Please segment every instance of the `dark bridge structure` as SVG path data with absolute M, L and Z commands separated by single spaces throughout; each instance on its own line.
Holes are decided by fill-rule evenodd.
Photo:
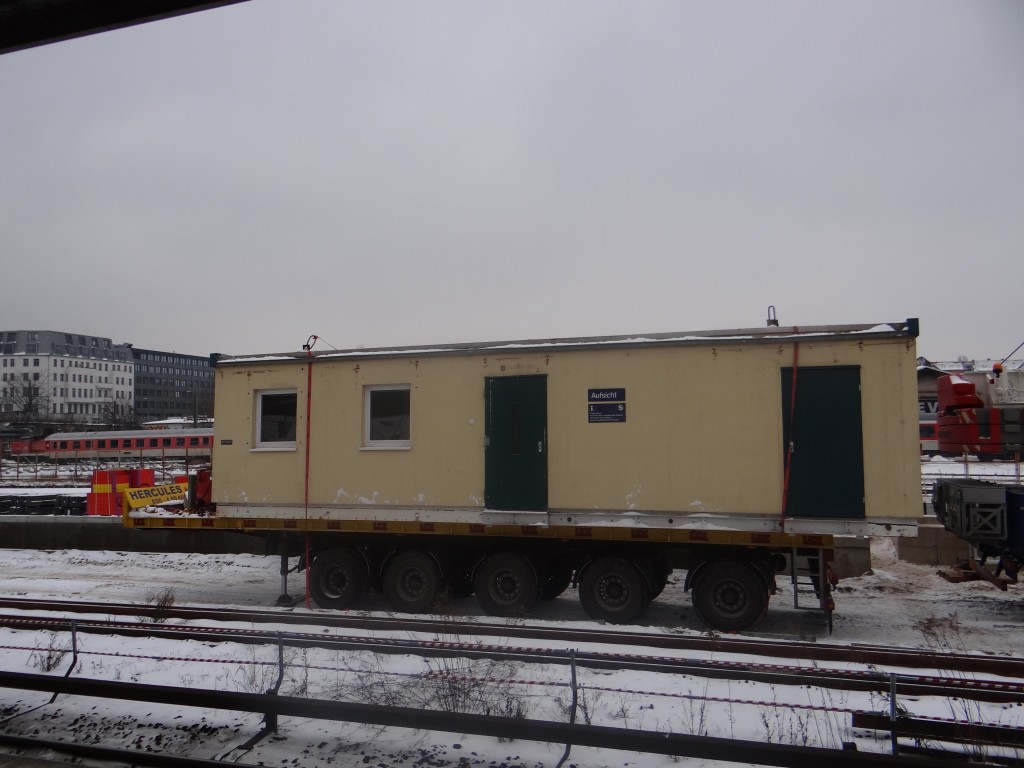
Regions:
M 75 0 L 74 0 L 0 0 L 0 54 L 13 52 L 47 44 L 243 2 L 247 0 Z

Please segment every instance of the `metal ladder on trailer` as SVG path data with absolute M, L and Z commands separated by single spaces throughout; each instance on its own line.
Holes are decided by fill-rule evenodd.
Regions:
M 793 547 L 791 551 L 789 568 L 793 593 L 793 608 L 801 610 L 819 610 L 825 614 L 830 635 L 833 629 L 833 620 L 834 602 L 832 598 L 832 590 L 834 576 L 822 550 Z M 801 596 L 813 596 L 816 605 L 801 605 Z

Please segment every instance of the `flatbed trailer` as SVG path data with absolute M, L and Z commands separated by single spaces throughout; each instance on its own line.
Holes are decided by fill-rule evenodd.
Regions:
M 213 490 L 180 515 L 149 508 L 125 512 L 125 524 L 134 528 L 228 528 L 262 536 L 310 570 L 310 593 L 320 607 L 354 607 L 370 588 L 380 588 L 398 610 L 427 611 L 444 593 L 474 594 L 493 615 L 520 616 L 574 584 L 590 617 L 611 622 L 635 622 L 664 587 L 672 569 L 684 569 L 697 613 L 711 628 L 745 630 L 764 617 L 779 572 L 803 577 L 826 615 L 832 610 L 830 561 L 834 535 L 915 535 L 920 499 L 916 388 L 916 320 L 879 325 L 776 328 L 614 337 L 275 354 L 217 359 Z

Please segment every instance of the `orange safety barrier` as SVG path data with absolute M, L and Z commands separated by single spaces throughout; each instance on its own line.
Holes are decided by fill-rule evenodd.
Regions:
M 150 487 L 154 485 L 154 469 L 119 470 L 97 470 L 92 473 L 91 491 L 87 496 L 86 514 L 102 516 L 120 515 L 122 510 L 123 492 L 132 487 Z

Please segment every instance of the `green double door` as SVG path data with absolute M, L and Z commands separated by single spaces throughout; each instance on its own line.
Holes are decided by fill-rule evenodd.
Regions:
M 861 519 L 865 517 L 865 496 L 860 374 L 859 366 L 798 367 L 796 377 L 795 401 L 793 395 L 793 368 L 782 368 L 782 410 L 784 429 L 784 450 L 788 451 L 791 440 L 794 447 L 791 460 L 786 516 L 798 517 Z
M 794 408 L 792 367 L 782 369 L 782 403 L 785 448 L 793 441 L 786 515 L 790 516 L 859 519 L 865 516 L 865 493 L 860 381 L 860 368 L 856 366 L 799 367 Z M 538 375 L 494 377 L 485 379 L 485 504 L 488 509 L 500 510 L 547 511 L 548 505 L 547 377 Z
M 548 509 L 547 412 L 547 376 L 530 375 L 486 378 L 485 383 L 485 504 L 487 509 L 536 511 Z

